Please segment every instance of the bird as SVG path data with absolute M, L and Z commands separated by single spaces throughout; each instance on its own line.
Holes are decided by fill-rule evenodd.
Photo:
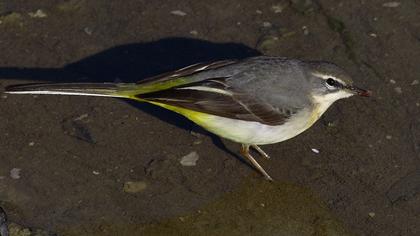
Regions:
M 213 134 L 240 144 L 240 153 L 245 158 L 268 180 L 274 180 L 270 176 L 251 154 L 252 148 L 264 158 L 271 158 L 260 146 L 282 142 L 298 135 L 312 126 L 335 101 L 355 95 L 367 97 L 371 96 L 371 91 L 354 86 L 351 76 L 343 69 L 334 63 L 323 61 L 315 61 L 273 56 L 256 56 L 242 59 L 221 60 L 195 64 L 176 70 L 141 80 L 135 83 L 43 83 L 14 85 L 7 87 L 5 92 L 11 94 L 40 94 L 98 96 L 129 99 L 152 104 L 180 114 Z

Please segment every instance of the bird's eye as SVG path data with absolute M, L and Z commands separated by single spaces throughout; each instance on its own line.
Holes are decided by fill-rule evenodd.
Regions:
M 326 81 L 326 82 L 329 86 L 333 86 L 336 85 L 336 81 L 334 79 L 330 78 L 329 77 Z
M 331 78 L 328 78 L 326 81 L 326 87 L 331 90 L 333 90 L 337 88 L 338 82 L 335 80 Z

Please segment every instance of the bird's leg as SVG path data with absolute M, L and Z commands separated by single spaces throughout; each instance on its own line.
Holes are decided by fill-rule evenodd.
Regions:
M 271 181 L 273 180 L 268 174 L 251 155 L 249 152 L 249 149 L 250 145 L 242 144 L 241 150 L 241 154 L 249 160 L 252 164 L 266 179 Z
M 251 145 L 251 147 L 255 149 L 260 155 L 267 159 L 270 159 L 270 156 L 266 153 L 258 146 L 254 144 L 255 145 Z

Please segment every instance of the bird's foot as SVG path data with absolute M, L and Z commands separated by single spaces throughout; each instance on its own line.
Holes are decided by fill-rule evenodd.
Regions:
M 270 156 L 259 147 L 260 146 L 255 145 L 251 145 L 251 147 L 255 149 L 261 156 L 267 159 L 270 159 Z
M 266 179 L 270 181 L 274 181 L 273 180 L 271 177 L 261 166 L 254 158 L 249 152 L 249 149 L 250 145 L 248 145 L 242 144 L 241 150 L 241 154 L 248 159 L 251 163 Z M 256 150 L 261 154 L 261 152 L 265 154 L 267 156 L 266 159 L 269 156 L 258 147 L 259 146 L 253 145 L 254 148 L 257 147 Z M 262 155 L 264 156 L 263 154 Z

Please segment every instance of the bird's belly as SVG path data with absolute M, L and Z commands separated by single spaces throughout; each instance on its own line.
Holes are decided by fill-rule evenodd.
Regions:
M 160 103 L 152 102 L 154 104 L 163 107 L 181 114 L 211 132 L 222 137 L 239 143 L 260 145 L 276 143 L 289 139 L 299 134 L 307 129 L 316 121 L 318 116 L 314 117 L 314 113 L 308 110 L 302 110 L 294 115 L 293 114 L 293 119 L 290 119 L 281 125 L 273 126 L 267 125 L 257 122 L 240 120 L 227 118 L 204 113 L 189 110 Z
M 305 112 L 296 114 L 292 120 L 288 120 L 284 124 L 275 126 L 266 125 L 258 122 L 244 121 L 209 115 L 208 120 L 205 124 L 199 124 L 208 130 L 220 136 L 240 143 L 249 144 L 255 144 L 259 145 L 270 144 L 284 141 L 288 139 L 292 138 L 301 133 L 311 126 L 313 124 L 311 114 L 310 112 Z

